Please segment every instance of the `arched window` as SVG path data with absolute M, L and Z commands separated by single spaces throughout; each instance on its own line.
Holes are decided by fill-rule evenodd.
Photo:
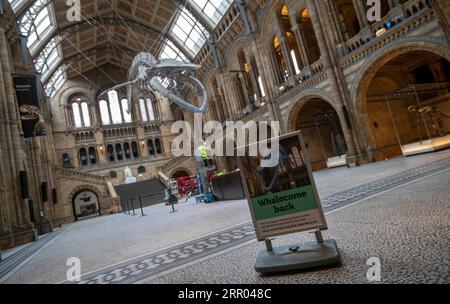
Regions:
M 147 98 L 146 102 L 146 106 L 148 115 L 149 121 L 155 121 L 155 117 L 154 112 L 153 103 L 151 98 Z
M 114 162 L 115 161 L 115 157 L 114 148 L 112 145 L 108 145 L 107 148 L 107 155 L 108 159 L 110 162 Z
M 96 165 L 97 163 L 97 158 L 96 149 L 94 147 L 90 147 L 92 148 L 89 148 L 89 156 L 90 164 L 92 165 Z
M 81 166 L 87 166 L 88 164 L 87 152 L 85 148 L 81 148 L 80 151 L 80 162 Z
M 84 124 L 84 127 L 91 127 L 91 121 L 90 116 L 89 107 L 87 102 L 82 102 L 81 104 L 82 116 Z
M 123 160 L 123 153 L 121 144 L 116 144 L 115 149 L 117 157 L 118 162 Z
M 139 153 L 138 144 L 136 142 L 132 142 L 132 149 L 133 157 L 136 159 L 140 158 L 139 157 Z
M 102 125 L 110 125 L 111 123 L 109 111 L 109 108 L 107 103 L 105 100 L 101 100 L 99 103 L 100 115 L 101 115 Z
M 125 159 L 131 159 L 131 151 L 129 143 L 125 143 L 124 146 L 124 151 Z
M 87 128 L 92 127 L 90 114 L 89 105 L 85 96 L 77 96 L 71 97 L 68 101 L 68 105 L 69 105 L 73 120 L 73 126 L 76 128 Z
M 131 110 L 129 107 L 129 104 L 127 99 L 122 99 L 121 103 L 122 107 L 122 110 L 125 124 L 126 123 L 132 123 L 132 119 Z
M 156 138 L 158 139 L 155 139 L 155 145 L 156 153 L 158 154 L 162 154 L 162 148 L 161 144 L 160 139 Z
M 153 144 L 153 140 L 151 139 L 149 140 L 148 140 L 147 144 L 148 150 L 148 154 L 151 156 L 155 156 L 155 148 Z
M 72 166 L 72 161 L 70 155 L 68 153 L 64 153 L 62 156 L 62 167 L 65 168 L 71 168 Z
M 80 106 L 78 103 L 74 102 L 73 104 L 72 102 L 72 111 L 74 122 L 75 127 L 78 128 L 82 128 L 83 126 L 81 115 Z
M 140 99 L 139 102 L 140 111 L 141 115 L 141 119 L 143 122 L 147 122 L 149 121 L 146 108 L 146 104 L 144 100 L 145 99 Z
M 139 175 L 143 175 L 146 171 L 146 168 L 144 166 L 140 166 L 139 168 L 138 166 L 138 173 Z
M 121 107 L 120 106 L 117 92 L 114 90 L 108 92 L 110 110 L 111 112 L 112 124 L 123 124 Z

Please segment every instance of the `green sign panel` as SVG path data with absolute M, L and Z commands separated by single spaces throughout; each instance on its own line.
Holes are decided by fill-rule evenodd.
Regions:
M 266 195 L 257 197 L 252 199 L 253 208 L 256 221 L 257 220 L 262 220 L 304 212 L 310 211 L 318 208 L 315 198 L 312 186 L 307 186 L 305 187 L 299 188 L 277 193 L 270 192 Z
M 302 142 L 300 133 L 294 133 L 270 140 L 272 145 L 278 145 L 279 153 L 270 156 L 277 157 L 274 167 L 263 167 L 262 162 L 262 157 L 244 156 L 239 158 L 239 164 L 242 182 L 244 186 L 257 237 L 260 241 L 271 237 L 317 229 L 323 230 L 327 228 L 325 219 L 309 164 Z

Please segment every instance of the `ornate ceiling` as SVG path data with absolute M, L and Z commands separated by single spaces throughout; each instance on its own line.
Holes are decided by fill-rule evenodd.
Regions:
M 220 18 L 233 0 L 93 0 L 81 0 L 81 17 L 79 21 L 68 20 L 67 14 L 70 7 L 66 4 L 66 0 L 9 0 L 18 20 L 19 27 L 24 35 L 28 37 L 28 45 L 37 69 L 42 75 L 44 86 L 60 85 L 64 80 L 84 75 L 92 70 L 108 64 L 128 70 L 135 55 L 140 52 L 147 51 L 158 57 L 179 57 L 175 59 L 192 61 L 197 53 L 197 46 L 203 44 L 207 36 L 214 28 L 216 19 Z M 193 44 L 197 44 L 195 50 L 189 46 L 189 38 L 184 39 L 184 33 L 177 33 L 175 29 L 179 32 L 186 31 L 186 36 L 196 35 Z M 190 25 L 185 22 L 177 28 L 175 23 L 179 22 L 180 15 L 184 15 L 195 30 L 189 30 Z M 206 14 L 211 11 L 213 6 L 213 19 Z

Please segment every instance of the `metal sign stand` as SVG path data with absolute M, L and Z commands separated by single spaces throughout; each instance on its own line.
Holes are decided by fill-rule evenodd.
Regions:
M 284 176 L 290 175 L 291 190 L 285 188 L 286 180 L 276 183 L 277 179 L 273 180 L 270 189 L 261 190 L 261 182 L 254 178 L 256 169 L 249 159 L 244 160 L 245 164 L 241 160 L 246 158 L 237 158 L 241 172 L 241 177 L 249 204 L 258 241 L 265 241 L 266 249 L 259 254 L 255 263 L 255 269 L 258 273 L 267 274 L 302 270 L 306 269 L 340 264 L 341 258 L 336 242 L 332 240 L 323 240 L 322 231 L 328 229 L 308 159 L 306 153 L 301 153 L 303 157 L 297 154 L 297 158 L 303 158 L 303 166 L 293 167 L 284 163 L 285 159 L 279 161 L 279 168 L 273 171 L 276 177 L 283 172 Z M 273 237 L 277 236 L 308 231 L 314 232 L 315 241 L 285 246 L 273 247 Z M 287 151 L 287 147 L 282 146 L 285 144 L 290 147 L 297 146 L 300 151 L 306 151 L 300 132 L 279 137 L 283 151 Z M 272 203 L 268 208 L 265 204 L 254 204 L 253 200 L 279 200 L 273 198 L 278 194 L 285 198 L 296 191 L 301 191 L 303 199 L 296 199 Z M 280 215 L 270 216 L 270 207 L 275 206 L 276 214 L 280 209 L 280 204 L 287 204 L 297 211 Z M 314 224 L 305 224 L 306 219 Z M 296 220 L 300 215 L 304 220 Z M 280 228 L 272 228 L 280 224 Z M 278 184 L 278 188 L 271 187 Z
M 255 270 L 259 273 L 264 274 L 277 273 L 289 271 L 301 270 L 318 267 L 335 265 L 340 263 L 341 259 L 337 244 L 334 240 L 323 240 L 322 234 L 319 230 L 315 232 L 316 242 L 311 242 L 293 245 L 284 246 L 273 248 L 272 239 L 266 239 L 265 241 L 267 250 L 260 253 L 255 262 Z

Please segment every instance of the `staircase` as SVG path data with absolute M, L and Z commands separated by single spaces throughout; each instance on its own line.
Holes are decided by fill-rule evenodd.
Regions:
M 185 156 L 181 156 L 172 159 L 167 162 L 163 165 L 158 168 L 157 168 L 156 172 L 157 172 L 154 177 L 160 180 L 163 184 L 167 185 L 168 182 L 170 178 L 167 174 L 173 169 L 180 165 L 185 161 L 189 159 L 190 158 Z
M 104 176 L 96 175 L 79 171 L 67 169 L 60 169 L 61 178 L 62 177 L 63 177 L 83 182 L 89 182 L 91 183 L 105 185 L 106 183 L 106 177 Z

